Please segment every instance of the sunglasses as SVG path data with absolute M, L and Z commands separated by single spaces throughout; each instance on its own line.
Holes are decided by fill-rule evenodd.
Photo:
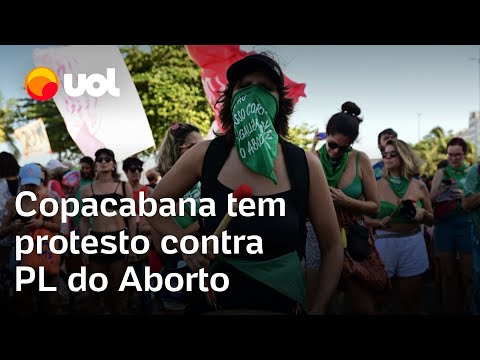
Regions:
M 338 144 L 331 140 L 330 140 L 326 143 L 328 143 L 328 147 L 333 150 L 338 149 L 342 152 L 348 152 L 352 150 L 352 146 L 351 145 L 347 146 L 339 146 Z
M 95 160 L 95 161 L 99 163 L 101 163 L 105 161 L 106 163 L 110 163 L 112 160 L 112 158 L 110 157 L 100 157 Z
M 448 155 L 447 153 L 448 157 L 456 158 L 460 158 L 463 154 L 464 153 L 448 153 Z
M 180 149 L 187 149 L 187 150 L 191 148 L 197 144 L 198 143 L 190 143 L 188 144 L 187 144 L 179 146 Z
M 397 157 L 397 151 L 391 151 L 389 152 L 382 152 L 382 158 L 384 158 L 384 159 L 388 157 L 393 158 Z
M 128 170 L 133 173 L 137 171 L 138 170 L 140 174 L 143 170 L 143 168 L 141 167 L 130 167 Z

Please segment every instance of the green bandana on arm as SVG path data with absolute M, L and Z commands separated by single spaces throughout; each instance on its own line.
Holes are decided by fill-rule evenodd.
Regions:
M 195 201 L 196 216 L 192 216 L 192 210 L 188 202 L 184 202 L 184 215 L 177 214 L 175 217 L 177 223 L 183 230 L 189 226 L 193 223 L 197 221 L 199 216 L 198 213 L 200 207 L 201 189 L 201 183 L 197 181 L 197 184 L 188 191 L 182 198 L 185 199 L 193 198 Z
M 262 86 L 255 84 L 242 89 L 235 94 L 232 100 L 231 110 L 234 123 L 235 141 L 236 146 L 240 159 L 247 168 L 270 179 L 277 185 L 277 180 L 273 170 L 274 165 L 273 162 L 277 155 L 278 135 L 274 128 L 274 120 L 279 107 L 277 98 Z
M 349 152 L 345 152 L 338 162 L 337 166 L 333 165 L 329 156 L 326 147 L 325 143 L 319 150 L 319 154 L 321 163 L 325 173 L 327 179 L 328 185 L 337 188 L 340 179 L 345 169 Z

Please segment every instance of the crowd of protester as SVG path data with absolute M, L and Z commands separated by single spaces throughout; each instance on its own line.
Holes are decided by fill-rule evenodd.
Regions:
M 465 159 L 469 149 L 465 141 L 457 136 L 448 142 L 444 159 L 433 177 L 422 176 L 416 152 L 390 128 L 379 133 L 377 141 L 382 159 L 373 165 L 368 155 L 353 148 L 363 121 L 360 106 L 347 100 L 328 120 L 325 137 L 315 134 L 310 152 L 288 142 L 288 120 L 294 109 L 280 66 L 267 54 L 254 54 L 234 63 L 227 71 L 227 84 L 217 102 L 224 133 L 211 140 L 204 140 L 198 128 L 192 124 L 173 122 L 166 132 L 157 154 L 156 168 L 145 170 L 143 160 L 136 155 L 117 161 L 114 151 L 106 148 L 98 149 L 92 157 L 84 156 L 75 164 L 52 160 L 45 164 L 27 163 L 20 166 L 16 158 L 6 151 L 0 154 L 0 312 L 24 314 L 159 314 L 173 312 L 181 314 L 216 313 L 239 314 L 422 314 L 436 312 L 444 314 L 478 314 L 480 303 L 480 169 L 478 164 L 468 164 Z M 237 253 L 193 252 L 170 252 L 181 247 L 173 242 L 166 252 L 161 240 L 170 234 L 178 238 L 216 235 L 225 222 L 229 195 L 244 184 L 249 184 L 251 202 L 256 205 L 263 199 L 277 199 L 285 204 L 285 216 L 234 217 L 226 228 L 231 236 L 261 236 L 263 252 L 254 256 L 248 251 L 249 241 L 241 242 Z M 47 249 L 41 254 L 24 251 L 28 244 L 21 236 L 45 235 L 49 239 L 57 233 L 71 239 L 75 234 L 74 248 L 81 250 L 83 239 L 97 239 L 96 253 L 68 250 L 58 255 Z M 229 285 L 225 291 L 214 291 L 207 281 L 195 278 L 190 289 L 170 290 L 150 274 L 177 275 L 177 284 L 201 270 L 228 275 Z M 176 201 L 175 216 L 144 216 L 139 209 L 142 198 L 158 202 L 168 197 Z M 19 266 L 32 266 L 36 277 L 16 292 Z M 55 203 L 47 201 L 42 215 L 40 203 L 49 197 L 59 204 L 74 198 L 79 206 L 67 201 L 72 216 L 53 211 Z M 199 216 L 201 198 L 212 198 L 216 206 L 214 216 Z M 145 236 L 148 245 L 143 254 L 131 251 L 130 240 L 137 235 Z M 438 309 L 434 311 L 425 304 L 425 284 L 433 284 Z M 129 268 L 133 270 L 141 287 L 119 288 Z M 83 271 L 92 280 L 84 290 L 74 291 L 82 282 L 69 276 Z M 86 216 L 87 199 L 96 200 L 98 216 Z M 120 211 L 124 199 L 133 201 L 135 212 L 128 214 Z M 116 246 L 113 252 L 101 241 L 105 236 Z M 44 273 L 39 277 L 39 258 L 44 260 Z M 57 291 L 38 291 L 41 286 L 55 287 Z M 104 283 L 96 274 L 104 274 L 106 288 L 96 292 Z M 127 238 L 126 253 L 121 251 L 124 234 Z M 35 209 L 36 216 L 21 215 Z M 20 196 L 27 191 L 35 197 Z M 20 247 L 23 255 L 17 259 Z

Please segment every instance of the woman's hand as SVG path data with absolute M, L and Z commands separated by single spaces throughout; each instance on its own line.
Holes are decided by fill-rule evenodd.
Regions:
M 42 220 L 34 218 L 25 223 L 25 228 L 29 229 L 30 230 L 34 230 L 42 227 L 44 222 L 44 220 Z
M 456 199 L 462 199 L 463 195 L 463 190 L 456 188 L 454 189 L 452 189 L 451 194 L 452 199 L 458 200 Z
M 349 197 L 344 194 L 342 190 L 333 187 L 329 187 L 333 202 L 336 207 L 348 207 L 350 203 L 349 202 Z
M 441 194 L 445 193 L 449 189 L 451 185 L 446 184 L 442 182 L 441 182 L 439 186 L 437 191 L 438 191 L 439 194 Z
M 320 137 L 318 135 L 318 129 L 316 129 L 312 140 L 312 144 L 311 151 L 314 152 L 315 152 L 316 146 L 319 141 L 320 141 Z
M 422 208 L 416 207 L 416 217 L 415 215 L 414 221 L 421 223 L 424 219 L 426 212 L 426 210 Z
M 215 256 L 209 252 L 208 254 L 203 254 L 199 251 L 193 254 L 186 254 L 182 252 L 182 255 L 183 259 L 187 264 L 190 269 L 194 272 L 196 272 L 202 268 L 208 268 L 209 262 L 215 258 Z
M 391 222 L 392 219 L 391 216 L 387 216 L 379 220 L 378 227 L 381 228 L 385 228 L 389 226 Z

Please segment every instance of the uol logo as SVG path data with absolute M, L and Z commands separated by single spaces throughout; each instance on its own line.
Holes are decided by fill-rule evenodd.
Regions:
M 77 83 L 76 87 L 73 86 L 73 74 L 64 74 L 64 89 L 67 94 L 72 97 L 78 97 L 86 93 L 93 97 L 98 97 L 102 96 L 107 92 L 114 97 L 120 97 L 120 90 L 115 83 L 115 68 L 107 68 L 107 77 L 97 73 L 89 75 L 88 78 L 86 74 L 78 74 Z M 38 67 L 29 72 L 25 80 L 25 87 L 29 95 L 34 99 L 38 101 L 45 101 L 50 99 L 58 92 L 59 82 L 57 75 L 51 69 L 44 67 Z M 98 86 L 94 86 L 97 82 Z

